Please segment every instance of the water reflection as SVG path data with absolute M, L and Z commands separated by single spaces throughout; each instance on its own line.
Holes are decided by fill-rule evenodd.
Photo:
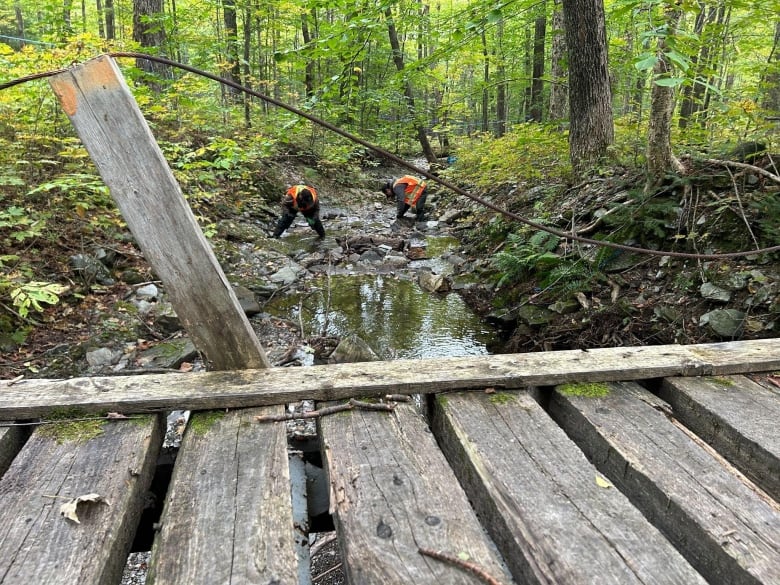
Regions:
M 333 335 L 342 336 L 354 332 L 367 341 L 381 359 L 477 355 L 490 353 L 489 346 L 497 342 L 497 333 L 472 313 L 457 294 L 435 295 L 422 290 L 415 282 L 384 274 L 368 275 L 339 275 L 314 279 L 306 295 L 291 295 L 274 301 L 265 307 L 267 311 L 303 324 L 306 335 Z

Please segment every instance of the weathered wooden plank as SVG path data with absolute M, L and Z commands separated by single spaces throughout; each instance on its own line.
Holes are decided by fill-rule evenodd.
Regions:
M 778 425 L 780 420 L 780 395 L 759 385 L 743 376 L 725 378 L 719 377 L 665 379 L 659 395 L 673 406 L 675 417 L 712 446 L 777 501 L 780 502 L 780 434 Z
M 527 393 L 502 393 L 491 395 L 470 393 L 438 396 L 434 413 L 434 432 L 489 532 L 498 545 L 519 583 L 577 585 L 592 583 L 603 585 L 653 584 L 703 585 L 705 581 L 673 547 L 618 490 L 610 486 L 576 446 Z
M 393 413 L 358 411 L 328 416 L 321 420 L 323 456 L 331 486 L 331 505 L 342 549 L 345 572 L 349 582 L 361 585 L 399 583 L 460 585 L 479 583 L 475 577 L 452 565 L 423 556 L 417 551 L 420 547 L 447 553 L 470 561 L 505 583 L 511 582 L 494 548 L 482 529 L 462 490 L 424 422 L 411 404 L 398 404 Z
M 201 230 L 115 62 L 109 56 L 100 56 L 50 78 L 50 83 L 63 109 L 70 119 L 111 193 L 145 257 L 163 282 L 175 310 L 196 346 L 213 364 L 215 369 L 240 369 L 250 367 L 271 367 L 258 340 L 212 250 Z
M 163 417 L 150 416 L 140 420 L 105 423 L 101 434 L 87 440 L 64 440 L 60 443 L 48 434 L 63 431 L 50 427 L 36 430 L 0 481 L 0 583 L 7 585 L 38 583 L 70 585 L 75 583 L 118 584 L 141 515 L 145 493 L 149 486 L 162 440 Z M 109 503 L 82 504 L 77 509 L 80 525 L 60 516 L 60 506 L 73 498 L 96 492 Z
M 679 375 L 721 375 L 774 370 L 780 368 L 780 344 L 765 340 L 695 345 L 675 345 L 515 354 L 321 365 L 303 368 L 272 368 L 264 370 L 118 377 L 79 378 L 68 380 L 24 380 L 11 383 L 0 381 L 0 418 L 30 418 L 44 415 L 56 407 L 75 406 L 90 412 L 118 411 L 127 413 L 185 409 L 199 410 L 248 407 L 295 402 L 302 399 L 334 400 L 355 396 L 380 396 L 390 393 L 421 394 L 489 387 L 508 389 L 582 381 L 632 380 Z
M 28 433 L 23 427 L 13 426 L 8 427 L 0 427 L 0 476 L 5 473 L 14 458 L 21 448 Z
M 287 585 L 297 582 L 297 560 L 295 554 L 285 423 L 257 423 L 254 415 L 283 412 L 282 406 L 264 409 L 246 409 L 232 414 L 202 413 L 193 417 L 187 429 L 179 452 L 161 521 L 162 527 L 155 540 L 148 578 L 148 584 L 197 585 L 247 583 Z
M 609 383 L 610 393 L 602 398 L 566 396 L 557 391 L 552 395 L 549 410 L 596 465 L 677 547 L 695 568 L 711 583 L 728 583 L 732 585 L 780 584 L 780 507 L 725 461 L 667 416 L 668 405 L 634 383 Z

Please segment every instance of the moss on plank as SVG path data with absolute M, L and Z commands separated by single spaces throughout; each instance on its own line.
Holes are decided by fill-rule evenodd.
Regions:
M 607 396 L 610 392 L 609 386 L 605 383 L 567 383 L 558 387 L 558 391 L 567 396 L 572 396 L 592 398 L 598 398 Z
M 86 413 L 79 409 L 73 408 L 53 409 L 44 419 L 48 421 L 62 421 L 48 423 L 41 426 L 38 431 L 39 435 L 53 439 L 59 444 L 67 442 L 86 442 L 102 434 L 106 423 L 106 419 L 94 414 Z M 76 420 L 88 418 L 92 420 Z
M 200 411 L 191 417 L 188 424 L 190 431 L 198 435 L 204 435 L 218 422 L 225 417 L 227 411 L 223 410 Z

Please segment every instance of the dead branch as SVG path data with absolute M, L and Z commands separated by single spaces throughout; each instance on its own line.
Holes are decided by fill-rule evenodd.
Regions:
M 396 404 L 392 403 L 374 403 L 366 402 L 351 398 L 348 402 L 327 407 L 303 413 L 287 413 L 280 415 L 262 415 L 254 417 L 257 422 L 278 422 L 303 419 L 318 418 L 340 412 L 356 409 L 390 412 L 394 410 Z
M 475 576 L 488 585 L 502 585 L 501 581 L 487 573 L 484 569 L 473 563 L 461 559 L 455 556 L 442 552 L 424 548 L 419 548 L 418 551 L 421 554 L 452 565 L 457 567 Z
M 705 163 L 750 170 L 766 177 L 775 182 L 780 183 L 780 176 L 774 174 L 762 168 L 750 164 L 718 159 L 703 159 Z

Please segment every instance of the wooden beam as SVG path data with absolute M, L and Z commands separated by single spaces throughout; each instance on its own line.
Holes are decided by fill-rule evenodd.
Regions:
M 332 511 L 340 539 L 345 574 L 349 583 L 364 584 L 413 583 L 417 585 L 468 585 L 476 582 L 472 575 L 453 565 L 423 557 L 419 552 L 420 547 L 466 558 L 502 583 L 511 582 L 493 546 L 480 524 L 453 472 L 438 447 L 425 422 L 411 403 L 399 403 L 392 414 L 357 410 L 349 416 L 331 416 L 320 419 L 324 461 L 330 482 Z
M 271 367 L 255 334 L 215 256 L 118 68 L 109 56 L 100 56 L 49 79 L 63 109 L 69 117 L 118 206 L 144 256 L 163 283 L 178 316 L 199 350 L 204 353 L 215 370 Z
M 291 515 L 290 482 L 287 455 L 286 427 L 284 423 L 254 424 L 254 415 L 280 413 L 280 409 L 243 409 L 229 413 L 203 413 L 200 421 L 187 429 L 182 448 L 178 454 L 159 531 L 154 544 L 148 582 L 160 585 L 204 585 L 238 583 L 297 584 L 297 564 L 294 544 L 295 534 Z
M 702 585 L 706 583 L 674 548 L 619 491 L 603 487 L 609 485 L 564 432 L 528 393 L 507 392 L 498 394 L 456 393 L 435 400 L 433 429 L 434 433 L 488 532 L 492 536 L 518 583 L 576 585 L 597 583 L 601 585 L 657 585 L 679 583 Z
M 776 429 L 780 418 L 780 395 L 743 376 L 725 377 L 665 379 L 658 395 L 672 406 L 675 417 L 707 442 L 777 501 L 780 502 L 780 437 Z
M 667 404 L 634 382 L 609 383 L 609 394 L 600 398 L 568 395 L 555 391 L 549 401 L 549 412 L 586 455 L 678 549 L 709 583 L 727 583 L 731 585 L 765 585 L 780 583 L 780 549 L 777 538 L 780 533 L 780 506 L 754 485 L 699 439 L 667 414 Z
M 136 376 L 78 378 L 67 380 L 42 380 L 0 381 L 0 419 L 20 419 L 44 416 L 54 408 L 66 406 L 77 407 L 87 412 L 148 412 L 181 409 L 200 410 L 262 406 L 293 402 L 303 399 L 332 400 L 358 396 L 378 396 L 395 393 L 413 394 L 487 388 L 509 389 L 577 382 L 634 380 L 675 376 L 721 375 L 780 370 L 780 344 L 773 339 L 694 345 L 673 345 L 548 352 L 415 360 L 378 361 L 293 368 Z
M 66 422 L 37 429 L 0 480 L 0 583 L 11 585 L 31 583 L 62 585 L 77 583 L 105 585 L 119 583 L 152 478 L 164 431 L 164 417 L 150 416 L 140 420 L 105 422 L 100 433 L 90 438 L 66 438 L 73 431 Z M 79 506 L 77 512 L 78 524 L 63 517 L 60 510 L 62 505 L 76 498 L 97 493 L 104 501 Z

